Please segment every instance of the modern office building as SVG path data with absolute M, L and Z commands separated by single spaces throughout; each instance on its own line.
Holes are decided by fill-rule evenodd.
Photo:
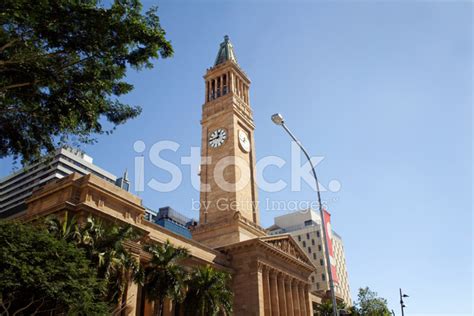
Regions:
M 196 220 L 187 217 L 171 208 L 170 206 L 160 208 L 153 221 L 155 223 L 173 232 L 183 236 L 187 238 L 192 238 L 190 227 L 196 226 L 197 224 Z
M 128 170 L 126 169 L 123 176 L 119 178 L 115 181 L 115 184 L 119 187 L 125 190 L 126 191 L 130 191 L 130 182 L 128 176 Z
M 0 180 L 0 218 L 11 217 L 17 216 L 26 210 L 26 205 L 25 201 L 31 196 L 33 191 L 48 183 L 64 177 L 73 173 L 84 175 L 91 173 L 127 191 L 131 188 L 127 170 L 123 176 L 119 178 L 107 171 L 93 164 L 93 158 L 78 149 L 66 148 L 59 148 L 52 157 L 45 157 L 38 162 L 24 167 L 24 168 Z M 191 238 L 191 234 L 189 230 L 189 226 L 197 222 L 188 218 L 169 207 L 159 208 L 159 212 L 146 208 L 145 219 L 155 223 L 187 238 Z
M 146 221 L 155 222 L 156 216 L 157 216 L 157 212 L 154 210 L 145 206 L 145 209 L 144 218 Z
M 66 148 L 59 148 L 53 156 L 46 157 L 35 163 L 33 163 L 10 175 L 0 179 L 0 218 L 16 216 L 26 210 L 25 200 L 30 197 L 33 191 L 47 183 L 62 178 L 75 172 L 81 175 L 85 175 L 91 173 L 111 183 L 118 182 L 116 176 L 93 164 L 93 158 L 81 151 L 76 149 Z M 123 188 L 128 187 L 128 180 L 124 174 L 125 181 L 122 177 L 120 183 Z
M 306 253 L 316 267 L 322 267 L 311 274 L 310 278 L 311 282 L 311 290 L 316 293 L 323 293 L 329 290 L 329 281 L 327 276 L 325 267 L 326 263 L 324 241 L 322 237 L 322 228 L 320 215 L 312 210 L 304 210 L 280 216 L 274 218 L 274 225 L 268 228 L 271 235 L 275 235 L 289 233 Z M 342 238 L 332 229 L 331 237 L 336 274 L 335 278 L 337 282 L 335 284 L 336 296 L 342 299 L 348 307 L 352 305 L 343 243 Z

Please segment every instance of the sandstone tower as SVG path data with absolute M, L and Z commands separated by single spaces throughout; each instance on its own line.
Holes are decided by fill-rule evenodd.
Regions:
M 259 216 L 257 192 L 255 177 L 255 164 L 254 125 L 249 98 L 250 80 L 238 64 L 233 48 L 228 36 L 226 36 L 221 44 L 213 67 L 209 68 L 204 76 L 205 84 L 205 101 L 202 108 L 202 151 L 200 207 L 200 223 L 193 234 L 193 238 L 213 247 L 221 246 L 265 235 L 264 231 L 259 226 Z

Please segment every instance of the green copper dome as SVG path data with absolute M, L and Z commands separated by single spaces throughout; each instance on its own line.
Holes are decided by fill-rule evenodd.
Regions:
M 216 58 L 214 66 L 216 66 L 230 60 L 236 63 L 237 63 L 237 59 L 236 59 L 232 44 L 229 39 L 229 36 L 225 35 L 224 40 L 220 45 L 219 51 Z

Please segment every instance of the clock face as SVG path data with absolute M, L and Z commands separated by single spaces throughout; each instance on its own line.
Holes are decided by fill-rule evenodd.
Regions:
M 219 147 L 224 143 L 227 138 L 227 133 L 225 129 L 221 128 L 210 133 L 209 138 L 209 145 L 213 148 L 215 148 Z
M 250 143 L 249 139 L 247 135 L 244 131 L 240 130 L 239 131 L 238 135 L 239 137 L 239 143 L 242 150 L 247 153 L 250 151 Z

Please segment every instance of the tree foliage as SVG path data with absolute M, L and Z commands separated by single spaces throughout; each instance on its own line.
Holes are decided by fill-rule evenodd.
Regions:
M 188 315 L 204 316 L 227 315 L 231 315 L 233 310 L 232 306 L 233 300 L 233 294 L 230 289 L 230 274 L 226 272 L 216 270 L 209 266 L 202 266 L 194 269 L 194 270 L 191 274 L 187 283 L 187 293 L 185 301 L 186 313 Z
M 387 300 L 383 298 L 377 296 L 377 293 L 371 290 L 367 287 L 363 288 L 360 288 L 358 294 L 358 300 L 352 310 L 354 315 L 367 316 L 391 316 L 390 312 L 387 305 Z
M 154 8 L 143 14 L 140 0 L 114 0 L 111 5 L 105 6 L 98 0 L 2 0 L 0 7 L 0 158 L 10 155 L 23 157 L 24 163 L 39 158 L 43 151 L 51 151 L 58 145 L 70 142 L 71 138 L 79 143 L 89 143 L 94 141 L 94 135 L 109 132 L 102 125 L 106 119 L 114 127 L 140 114 L 141 108 L 119 102 L 118 97 L 131 91 L 134 87 L 123 80 L 128 67 L 139 69 L 152 67 L 151 59 L 171 57 L 173 52 L 170 42 L 165 37 L 165 33 Z
M 323 299 L 322 303 L 315 308 L 315 314 L 318 316 L 333 316 L 333 305 L 331 299 Z M 338 304 L 338 310 L 342 310 L 347 307 L 346 306 L 344 302 Z
M 0 222 L 0 315 L 28 314 L 43 313 L 50 310 L 54 314 L 73 314 L 88 315 L 105 314 L 122 311 L 129 302 L 125 301 L 126 288 L 130 281 L 144 285 L 144 292 L 148 300 L 155 302 L 155 315 L 162 315 L 165 300 L 169 299 L 177 303 L 185 302 L 186 307 L 194 307 L 185 310 L 186 314 L 199 316 L 223 314 L 232 315 L 232 303 L 233 295 L 230 289 L 230 274 L 216 270 L 208 266 L 186 269 L 182 261 L 190 257 L 187 249 L 174 246 L 168 241 L 163 244 L 150 244 L 143 248 L 151 254 L 151 261 L 143 268 L 128 251 L 125 244 L 130 241 L 136 242 L 142 237 L 130 225 L 120 226 L 113 224 L 104 224 L 99 220 L 89 216 L 80 226 L 75 216 L 69 216 L 67 212 L 61 217 L 54 215 L 45 219 L 43 224 L 22 224 L 11 222 Z
M 152 255 L 150 263 L 145 268 L 145 293 L 148 299 L 157 303 L 155 311 L 157 316 L 161 316 L 163 311 L 163 307 L 165 299 L 170 299 L 176 302 L 181 302 L 185 296 L 185 284 L 187 277 L 187 273 L 180 262 L 189 257 L 189 253 L 187 249 L 179 247 L 174 247 L 168 240 L 162 245 L 155 244 L 149 245 L 144 249 Z
M 340 313 L 345 315 L 362 316 L 392 316 L 387 306 L 387 300 L 383 298 L 378 297 L 376 292 L 372 291 L 367 287 L 363 288 L 360 288 L 358 294 L 358 300 L 354 302 L 354 306 L 346 307 L 344 303 L 338 303 L 338 309 Z M 332 302 L 328 299 L 324 299 L 320 305 L 315 308 L 315 314 L 319 316 L 333 316 L 332 306 Z
M 56 216 L 46 218 L 46 225 L 49 232 L 59 239 L 63 239 L 74 244 L 78 248 L 83 249 L 87 257 L 90 261 L 92 267 L 96 269 L 98 278 L 105 281 L 106 289 L 103 296 L 103 300 L 113 305 L 119 303 L 129 282 L 135 282 L 139 283 L 143 282 L 143 271 L 140 265 L 125 247 L 125 243 L 129 241 L 136 241 L 142 236 L 129 225 L 121 226 L 110 224 L 105 224 L 101 221 L 89 216 L 84 225 L 79 226 L 75 216 L 71 217 L 66 211 L 62 219 Z
M 104 283 L 97 278 L 97 273 L 91 266 L 84 252 L 65 240 L 57 239 L 46 231 L 35 226 L 1 221 L 0 226 L 0 315 L 33 315 L 39 313 L 94 315 L 107 313 L 107 305 L 101 301 L 101 293 L 104 289 Z
M 159 316 L 163 314 L 163 308 L 165 299 L 169 299 L 177 303 L 184 303 L 186 315 L 205 316 L 220 315 L 232 315 L 232 303 L 233 295 L 230 289 L 230 282 L 231 276 L 226 272 L 218 271 L 209 266 L 203 266 L 194 268 L 193 270 L 185 269 L 182 261 L 190 257 L 187 249 L 173 246 L 168 240 L 163 245 L 155 244 L 149 245 L 144 248 L 152 255 L 151 261 L 145 268 L 145 281 L 144 283 L 145 293 L 149 301 L 155 301 L 155 314 Z

